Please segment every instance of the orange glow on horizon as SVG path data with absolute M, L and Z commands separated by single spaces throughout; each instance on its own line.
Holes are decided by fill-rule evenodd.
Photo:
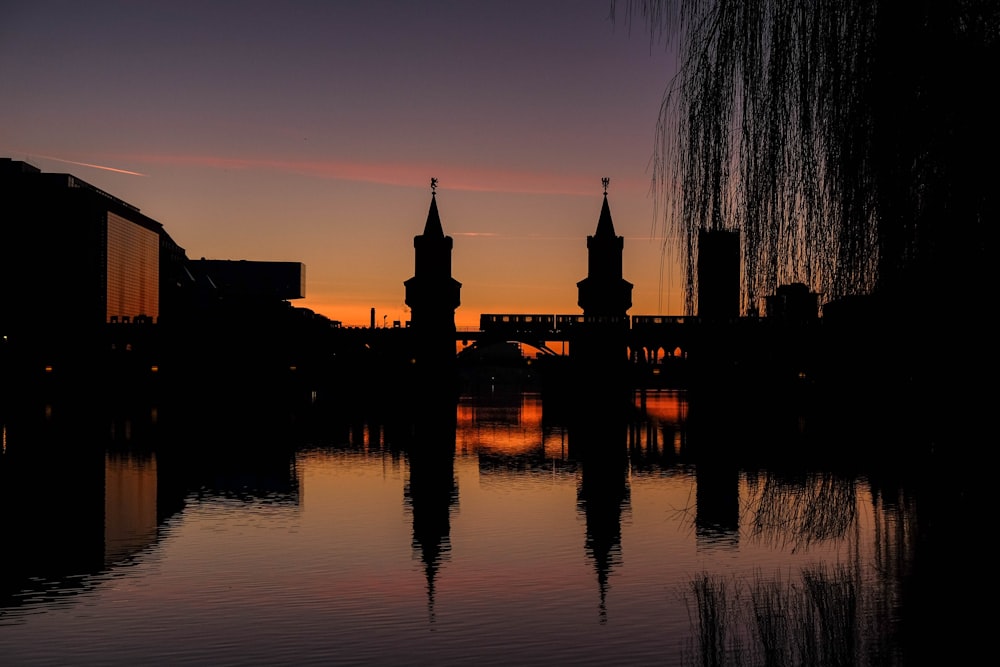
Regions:
M 319 298 L 311 299 L 307 298 L 290 302 L 293 307 L 307 309 L 347 327 L 369 327 L 371 323 L 371 305 L 366 305 L 355 302 L 339 302 Z M 536 309 L 512 309 L 499 304 L 496 307 L 476 309 L 461 307 L 455 312 L 455 324 L 458 331 L 466 330 L 479 331 L 481 314 L 490 313 L 541 312 L 547 314 L 579 314 L 579 307 L 568 308 Z M 406 322 L 410 320 L 409 310 L 402 307 L 383 309 L 375 306 L 375 328 L 385 327 L 392 328 L 397 320 L 400 327 L 406 327 Z

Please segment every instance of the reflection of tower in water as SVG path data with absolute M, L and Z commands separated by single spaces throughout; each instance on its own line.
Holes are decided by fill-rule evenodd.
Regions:
M 447 558 L 450 551 L 450 512 L 459 499 L 454 467 L 456 420 L 456 407 L 453 401 L 442 400 L 440 405 L 415 414 L 410 434 L 405 445 L 409 463 L 409 474 L 405 491 L 405 501 L 412 515 L 413 527 L 412 545 L 415 555 L 422 561 L 427 581 L 429 619 L 434 620 L 434 601 L 436 576 L 442 562 Z
M 606 622 L 607 611 L 606 604 L 611 570 L 621 564 L 621 514 L 628 506 L 630 493 L 627 480 L 628 459 L 627 454 L 627 425 L 615 419 L 602 419 L 599 414 L 592 418 L 588 415 L 571 421 L 569 437 L 571 456 L 581 461 L 582 472 L 577 494 L 578 508 L 584 515 L 586 523 L 586 553 L 593 561 L 597 575 L 600 595 L 600 617 L 602 623 Z

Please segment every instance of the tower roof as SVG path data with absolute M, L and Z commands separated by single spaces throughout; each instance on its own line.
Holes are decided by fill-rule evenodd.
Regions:
M 425 226 L 422 236 L 429 237 L 439 237 L 443 239 L 444 235 L 436 203 L 436 193 L 432 193 L 432 199 Z
M 615 237 L 615 230 L 613 224 L 607 197 L 607 193 L 605 193 L 602 208 L 595 235 L 596 238 L 611 238 Z

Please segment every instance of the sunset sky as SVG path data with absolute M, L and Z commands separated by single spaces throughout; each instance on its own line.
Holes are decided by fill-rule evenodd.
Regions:
M 67 172 L 130 203 L 161 224 L 191 258 L 297 261 L 306 264 L 306 298 L 292 302 L 347 324 L 367 324 L 372 306 L 379 321 L 407 320 L 403 282 L 413 274 L 413 237 L 422 231 L 431 199 L 430 178 L 438 178 L 437 200 L 444 231 L 454 239 L 453 276 L 462 283 L 459 326 L 477 325 L 480 313 L 578 313 L 576 283 L 587 275 L 586 236 L 594 233 L 602 203 L 602 177 L 610 177 L 609 202 L 617 234 L 625 237 L 624 277 L 634 284 L 632 314 L 680 314 L 684 310 L 675 252 L 664 253 L 649 188 L 657 115 L 674 65 L 662 44 L 652 43 L 642 27 L 609 20 L 610 0 L 241 1 L 109 2 L 0 2 L 0 156 L 26 161 L 47 172 Z

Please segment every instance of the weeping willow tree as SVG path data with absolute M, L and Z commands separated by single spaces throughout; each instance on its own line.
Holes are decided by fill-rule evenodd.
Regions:
M 676 50 L 678 69 L 665 92 L 658 125 L 652 175 L 658 216 L 668 243 L 677 243 L 685 275 L 687 312 L 694 312 L 698 230 L 738 230 L 742 247 L 741 288 L 744 313 L 780 285 L 802 281 L 826 301 L 867 294 L 895 312 L 970 310 L 985 296 L 987 228 L 997 220 L 998 134 L 994 92 L 1000 56 L 1000 4 L 994 0 L 634 0 L 611 0 L 611 19 L 645 25 L 652 41 Z

